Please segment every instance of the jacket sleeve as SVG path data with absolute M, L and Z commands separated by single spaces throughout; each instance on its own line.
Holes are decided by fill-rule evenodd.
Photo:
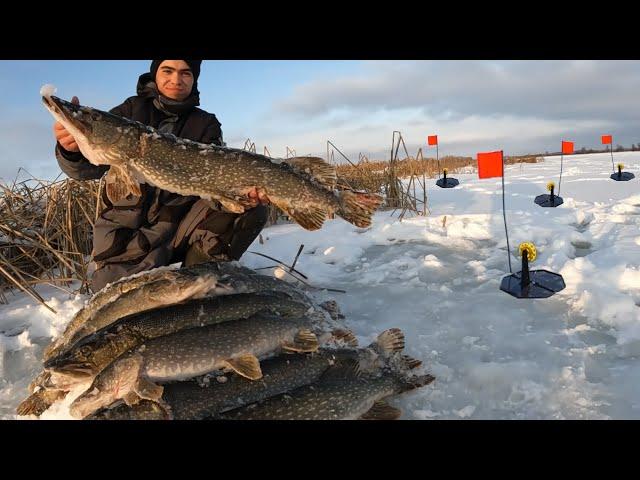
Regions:
M 70 152 L 66 150 L 56 141 L 55 154 L 59 165 L 62 171 L 68 176 L 76 180 L 91 180 L 101 178 L 105 172 L 109 169 L 108 165 L 97 166 L 92 164 L 83 156 L 81 152 Z M 111 113 L 125 117 L 130 118 L 132 110 L 131 103 L 133 97 L 130 97 L 122 104 L 110 110 Z
M 223 135 L 222 136 L 221 123 L 217 119 L 215 115 L 212 114 L 201 140 L 200 139 L 201 143 L 212 143 L 219 146 L 224 146 Z

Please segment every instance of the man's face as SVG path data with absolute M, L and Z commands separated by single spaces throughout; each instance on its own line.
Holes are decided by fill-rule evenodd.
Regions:
M 160 65 L 157 71 L 156 78 L 156 82 L 159 92 L 164 96 L 173 100 L 182 101 L 186 99 L 190 94 L 192 90 L 194 82 L 193 74 L 188 64 L 183 60 L 164 60 Z

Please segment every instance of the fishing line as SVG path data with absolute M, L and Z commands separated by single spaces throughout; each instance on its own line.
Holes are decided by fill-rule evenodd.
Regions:
M 510 255 L 510 246 L 508 234 L 506 215 L 505 202 L 505 197 L 504 174 L 504 156 L 503 151 L 501 151 L 502 161 L 502 192 L 503 214 L 504 222 L 507 244 L 507 250 L 509 269 L 510 273 L 513 273 L 511 264 Z
M 563 168 L 563 154 L 561 154 L 561 167 L 559 180 L 558 189 L 558 194 L 556 195 L 560 196 L 562 174 Z

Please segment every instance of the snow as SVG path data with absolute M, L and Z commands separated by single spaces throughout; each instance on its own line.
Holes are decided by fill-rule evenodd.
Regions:
M 327 220 L 322 229 L 311 233 L 294 224 L 275 225 L 262 231 L 263 244 L 257 241 L 248 249 L 291 263 L 302 243 L 305 247 L 295 266 L 314 286 L 345 290 L 345 294 L 315 291 L 317 301 L 336 300 L 362 346 L 371 342 L 383 330 L 398 326 L 406 335 L 406 353 L 421 360 L 436 379 L 434 383 L 390 400 L 409 419 L 640 419 L 640 183 L 640 152 L 614 153 L 614 161 L 637 175 L 629 182 L 613 182 L 610 154 L 566 155 L 560 193 L 565 203 L 558 208 L 541 208 L 533 202 L 551 180 L 557 184 L 561 157 L 547 157 L 543 163 L 507 165 L 505 180 L 507 214 L 513 272 L 520 270 L 518 244 L 533 241 L 539 254 L 531 269 L 546 269 L 563 275 L 567 288 L 548 299 L 519 300 L 499 290 L 501 278 L 509 273 L 502 213 L 501 178 L 479 180 L 474 173 L 450 173 L 461 181 L 455 189 L 439 189 L 433 179 L 427 179 L 429 216 L 408 215 L 399 222 L 399 212 L 377 211 L 370 229 L 357 228 L 340 219 Z M 69 296 L 56 290 L 40 288 L 39 293 L 59 312 L 57 316 L 20 294 L 9 296 L 10 304 L 0 306 L 0 418 L 15 418 L 15 406 L 27 396 L 26 386 L 40 370 L 42 348 L 61 331 L 85 299 L 81 296 Z M 282 276 L 285 272 L 272 261 L 247 252 L 240 261 L 251 268 L 274 267 L 260 272 Z M 68 418 L 68 399 L 51 407 L 41 418 Z

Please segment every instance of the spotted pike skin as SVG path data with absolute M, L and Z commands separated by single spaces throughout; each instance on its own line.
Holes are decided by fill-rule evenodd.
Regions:
M 314 307 L 310 304 L 293 301 L 286 294 L 269 293 L 238 294 L 194 300 L 187 303 L 169 306 L 122 318 L 115 323 L 78 343 L 64 356 L 58 359 L 52 368 L 71 373 L 76 365 L 96 375 L 121 355 L 147 341 L 187 329 L 206 326 L 234 320 L 245 319 L 261 312 L 270 312 L 284 317 L 301 316 Z
M 431 375 L 417 376 L 409 388 L 403 374 L 384 368 L 378 375 L 366 374 L 358 376 L 347 375 L 326 379 L 322 378 L 317 382 L 287 393 L 269 398 L 261 402 L 246 406 L 220 415 L 221 419 L 246 420 L 351 420 L 359 418 L 369 411 L 376 401 L 429 383 L 434 380 Z
M 375 401 L 389 396 L 396 393 L 393 379 L 387 376 L 381 378 L 361 379 L 354 379 L 338 383 L 326 383 L 322 382 L 303 387 L 298 390 L 267 399 L 260 403 L 244 407 L 221 415 L 222 419 L 245 420 L 341 420 L 356 419 L 365 414 L 373 405 Z
M 177 141 L 167 136 L 163 136 L 152 141 L 154 134 L 141 133 L 145 155 L 133 158 L 131 163 L 145 178 L 158 187 L 184 195 L 194 195 L 217 200 L 229 199 L 247 207 L 252 206 L 246 195 L 252 186 L 260 186 L 260 190 L 269 196 L 273 203 L 290 205 L 293 210 L 315 204 L 330 213 L 340 211 L 339 199 L 332 191 L 322 188 L 316 183 L 309 179 L 294 173 L 292 168 L 283 163 L 279 164 L 275 163 L 265 156 L 241 150 L 219 147 L 212 145 L 205 146 L 192 142 L 183 142 L 175 149 Z
M 209 385 L 204 387 L 193 381 L 178 382 L 165 385 L 162 397 L 162 403 L 171 413 L 172 419 L 183 420 L 216 419 L 220 413 L 271 397 L 317 381 L 321 374 L 333 365 L 347 359 L 355 359 L 368 353 L 363 350 L 322 348 L 319 352 L 308 354 L 288 354 L 268 359 L 262 362 L 263 379 L 251 381 L 238 375 L 226 375 L 223 383 L 211 377 Z M 145 419 L 149 406 L 143 404 L 131 406 L 121 405 L 111 409 L 103 409 L 87 419 Z
M 279 279 L 269 276 L 260 274 L 252 269 L 245 267 L 236 261 L 234 262 L 208 262 L 199 264 L 183 269 L 181 269 L 195 275 L 204 275 L 209 274 L 216 275 L 220 283 L 226 285 L 231 293 L 274 292 L 280 292 L 285 294 L 297 301 L 304 302 L 308 302 L 311 297 L 298 287 Z
M 145 360 L 143 372 L 147 378 L 153 381 L 183 380 L 208 373 L 225 367 L 224 361 L 244 353 L 250 353 L 259 358 L 264 358 L 278 351 L 285 342 L 292 342 L 296 334 L 302 329 L 316 330 L 316 323 L 307 317 L 284 319 L 273 316 L 259 315 L 252 318 L 194 329 L 185 330 L 172 335 L 164 336 L 147 342 L 141 353 Z
M 113 301 L 103 306 L 81 325 L 71 337 L 65 348 L 59 349 L 60 353 L 66 352 L 80 340 L 112 324 L 125 316 L 158 308 L 170 304 L 179 303 L 194 297 L 197 298 L 206 294 L 213 290 L 225 291 L 226 287 L 219 287 L 213 275 L 199 277 L 187 276 L 181 276 L 173 280 L 163 280 L 150 283 L 125 293 Z

